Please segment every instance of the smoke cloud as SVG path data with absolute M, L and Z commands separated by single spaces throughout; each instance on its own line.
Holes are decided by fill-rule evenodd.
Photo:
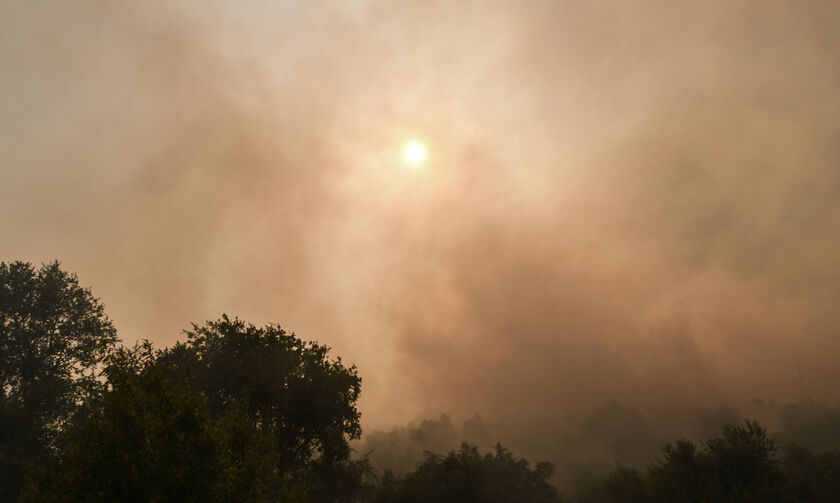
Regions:
M 256 323 L 277 322 L 304 337 L 328 344 L 363 375 L 362 422 L 369 428 L 405 423 L 423 413 L 444 411 L 461 421 L 479 413 L 488 420 L 533 421 L 615 400 L 637 404 L 721 404 L 761 397 L 788 401 L 804 394 L 836 401 L 840 281 L 840 121 L 839 8 L 835 2 L 655 2 L 631 6 L 605 2 L 503 1 L 201 2 L 0 2 L 0 259 L 39 262 L 58 258 L 102 299 L 126 342 L 145 337 L 160 345 L 172 344 L 189 324 L 229 313 Z M 402 166 L 398 150 L 411 137 L 425 141 L 429 155 L 425 170 L 409 171 Z

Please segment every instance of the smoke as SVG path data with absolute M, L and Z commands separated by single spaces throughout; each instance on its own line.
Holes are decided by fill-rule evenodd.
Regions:
M 57 257 L 102 299 L 126 342 L 145 336 L 161 346 L 174 342 L 187 324 L 229 313 L 259 324 L 271 321 L 328 345 L 358 367 L 365 383 L 361 407 L 366 428 L 402 424 L 425 411 L 445 411 L 458 420 L 474 415 L 525 424 L 614 400 L 641 405 L 733 403 L 757 396 L 787 400 L 801 396 L 800 366 L 808 395 L 835 401 L 840 251 L 840 189 L 838 20 L 840 9 L 832 2 L 707 2 L 693 6 L 662 2 L 622 7 L 610 2 L 295 2 L 115 4 L 90 0 L 73 4 L 0 2 L 0 254 L 6 260 L 46 261 Z M 405 171 L 396 153 L 409 137 L 424 140 L 430 156 L 425 171 Z

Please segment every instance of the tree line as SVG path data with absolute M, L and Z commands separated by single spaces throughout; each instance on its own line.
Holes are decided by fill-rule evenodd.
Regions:
M 25 262 L 0 263 L 0 500 L 24 502 L 185 501 L 218 502 L 508 502 L 519 503 L 637 501 L 834 501 L 829 497 L 840 493 L 840 452 L 815 453 L 790 444 L 782 451 L 756 422 L 726 427 L 720 436 L 699 445 L 684 440 L 664 446 L 661 457 L 646 469 L 621 467 L 565 497 L 552 485 L 553 468 L 550 463 L 529 464 L 500 445 L 487 454 L 468 444 L 444 454 L 427 453 L 413 471 L 376 473 L 367 457 L 353 457 L 350 442 L 362 436 L 357 405 L 362 383 L 356 368 L 329 354 L 329 347 L 302 339 L 274 324 L 259 327 L 225 315 L 185 331 L 185 341 L 157 350 L 147 340 L 130 347 L 122 346 L 101 302 L 57 261 L 37 267 Z

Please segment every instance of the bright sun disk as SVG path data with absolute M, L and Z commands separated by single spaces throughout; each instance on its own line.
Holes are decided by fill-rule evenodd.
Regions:
M 403 157 L 406 163 L 412 166 L 420 166 L 426 158 L 426 151 L 424 146 L 419 142 L 415 140 L 412 140 L 405 145 L 403 149 Z

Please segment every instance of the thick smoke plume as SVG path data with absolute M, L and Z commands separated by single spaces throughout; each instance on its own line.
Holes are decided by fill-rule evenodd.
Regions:
M 143 2 L 133 6 L 93 0 L 69 3 L 0 1 L 0 257 L 38 262 L 58 258 L 103 300 L 126 342 L 145 337 L 165 346 L 189 324 L 226 312 L 260 324 L 270 320 L 331 346 L 364 376 L 363 421 L 368 428 L 402 424 L 424 412 L 445 411 L 462 421 L 477 412 L 489 421 L 529 424 L 609 402 L 714 406 L 757 398 L 837 400 L 840 311 L 840 93 L 840 6 L 831 1 L 799 3 L 773 1 L 676 3 L 423 1 L 283 2 Z M 427 142 L 427 169 L 409 172 L 398 159 L 401 143 L 415 137 Z

